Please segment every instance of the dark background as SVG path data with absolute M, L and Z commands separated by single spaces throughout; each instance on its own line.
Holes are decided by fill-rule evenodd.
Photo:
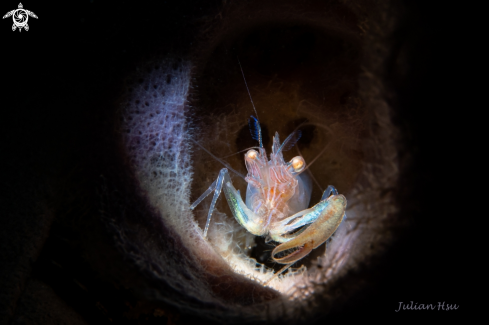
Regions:
M 30 294 L 34 300 L 27 300 L 25 290 L 31 278 L 49 285 L 59 298 L 89 323 L 140 323 L 162 320 L 143 314 L 136 320 L 127 320 L 123 301 L 137 302 L 130 294 L 106 282 L 84 262 L 83 253 L 65 244 L 62 238 L 72 236 L 56 215 L 44 211 L 56 211 L 60 205 L 72 217 L 82 212 L 68 210 L 69 203 L 56 201 L 58 179 L 76 178 L 76 172 L 88 167 L 93 178 L 97 173 L 96 167 L 81 164 L 89 154 L 102 151 L 107 141 L 102 130 L 109 116 L 103 107 L 112 107 L 124 77 L 146 57 L 172 43 L 175 49 L 186 48 L 194 36 L 195 18 L 210 16 L 220 6 L 220 1 L 160 1 L 158 5 L 140 2 L 124 2 L 79 1 L 58 3 L 23 2 L 24 8 L 35 12 L 40 19 L 29 18 L 29 32 L 11 32 L 11 18 L 1 21 L 0 31 L 2 67 L 1 108 L 2 170 L 0 302 L 3 320 L 25 321 L 21 313 L 35 313 L 35 292 Z M 471 296 L 469 281 L 478 277 L 471 269 L 480 268 L 473 256 L 478 247 L 473 234 L 478 227 L 484 200 L 478 201 L 478 189 L 472 184 L 482 182 L 476 165 L 480 160 L 475 133 L 484 106 L 472 103 L 479 92 L 470 85 L 474 71 L 467 57 L 468 34 L 461 28 L 469 18 L 446 4 L 427 4 L 423 1 L 406 1 L 407 11 L 392 43 L 393 48 L 408 52 L 408 69 L 406 77 L 401 79 L 395 70 L 387 80 L 398 96 L 392 103 L 395 110 L 394 122 L 401 128 L 406 149 L 401 152 L 406 167 L 399 199 L 402 204 L 402 214 L 414 220 L 412 227 L 406 231 L 385 255 L 372 262 L 372 270 L 355 278 L 370 278 L 368 285 L 338 314 L 318 320 L 318 324 L 372 316 L 366 319 L 422 319 L 445 320 L 475 312 L 475 298 Z M 395 313 L 399 301 L 425 303 L 445 302 L 460 305 L 459 310 L 450 312 L 426 311 Z M 2 15 L 18 6 L 17 2 L 3 2 Z M 37 315 L 37 323 L 49 323 L 50 317 Z M 73 278 L 84 279 L 82 286 L 75 284 Z M 192 319 L 182 315 L 179 322 L 184 323 Z M 72 207 L 83 211 L 83 204 Z

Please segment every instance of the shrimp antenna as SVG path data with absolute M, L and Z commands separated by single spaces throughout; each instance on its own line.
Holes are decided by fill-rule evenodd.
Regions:
M 262 133 L 260 125 L 258 119 L 253 116 L 251 116 L 251 117 L 249 120 L 250 131 L 253 139 L 259 141 L 259 147 L 262 148 L 263 148 L 262 139 Z
M 202 149 L 219 162 L 230 170 L 237 174 L 239 176 L 244 179 L 245 177 L 245 176 L 234 169 L 228 164 L 221 159 L 212 154 L 210 151 L 205 148 L 199 143 L 193 139 L 191 137 L 190 140 L 196 144 Z
M 253 108 L 255 112 L 256 117 L 257 115 L 257 121 L 258 119 L 258 115 L 252 99 L 252 97 L 249 90 L 245 77 L 241 64 L 239 60 L 239 58 L 237 58 L 244 81 L 245 85 L 249 95 L 251 103 L 252 103 Z
M 220 157 L 221 159 L 231 157 L 229 156 L 233 156 L 242 152 L 249 151 L 247 150 L 254 149 L 259 149 L 259 147 L 253 146 L 255 147 L 250 147 L 248 148 L 234 153 L 226 156 Z
M 277 152 L 277 153 L 281 151 L 287 151 L 291 149 L 297 142 L 300 138 L 302 134 L 302 131 L 300 130 L 296 130 L 290 134 L 284 141 Z
M 246 88 L 248 93 L 254 110 L 257 117 L 257 118 L 251 116 L 252 119 L 249 120 L 250 131 L 253 139 L 259 141 L 259 145 L 261 149 L 263 147 L 262 140 L 262 135 L 261 128 L 259 123 L 257 111 L 253 102 L 252 97 L 247 84 L 243 69 L 239 60 L 239 57 L 237 57 L 238 62 L 240 67 Z

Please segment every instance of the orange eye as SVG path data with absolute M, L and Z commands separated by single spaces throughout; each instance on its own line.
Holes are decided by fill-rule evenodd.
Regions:
M 301 156 L 296 156 L 298 157 L 294 157 L 290 162 L 290 163 L 293 168 L 295 172 L 299 172 L 302 171 L 305 165 L 305 161 L 304 160 Z
M 256 158 L 258 154 L 258 152 L 254 150 L 249 150 L 246 154 L 246 158 L 247 158 L 251 160 L 257 159 Z

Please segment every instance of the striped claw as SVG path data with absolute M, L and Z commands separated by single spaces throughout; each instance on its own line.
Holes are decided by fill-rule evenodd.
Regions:
M 321 201 L 311 209 L 308 209 L 308 213 L 302 215 L 298 214 L 286 219 L 287 224 L 281 228 L 288 232 L 301 228 L 306 226 L 291 236 L 291 239 L 277 246 L 272 252 L 272 258 L 276 263 L 285 264 L 293 263 L 303 258 L 316 248 L 323 243 L 334 233 L 341 223 L 345 214 L 347 200 L 342 194 L 338 195 L 332 195 L 326 199 Z M 276 257 L 279 253 L 281 257 Z

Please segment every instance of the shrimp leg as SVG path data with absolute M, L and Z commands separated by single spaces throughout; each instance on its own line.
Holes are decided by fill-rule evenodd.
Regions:
M 204 231 L 204 238 L 206 238 L 212 214 L 215 208 L 215 205 L 221 192 L 225 173 L 227 176 L 228 174 L 226 168 L 222 168 L 220 172 L 218 177 L 216 181 L 214 181 L 206 191 L 190 206 L 191 211 L 204 199 L 214 190 L 214 194 L 209 211 L 208 212 L 206 224 Z
M 190 209 L 194 209 L 197 205 L 211 193 L 214 192 L 213 198 L 208 213 L 206 224 L 204 231 L 204 238 L 206 238 L 212 214 L 215 208 L 215 204 L 223 188 L 227 201 L 235 219 L 246 229 L 251 233 L 257 236 L 261 236 L 265 233 L 266 229 L 264 226 L 263 220 L 246 206 L 241 197 L 239 190 L 236 190 L 232 184 L 227 168 L 222 168 L 218 177 L 210 186 L 190 207 Z

